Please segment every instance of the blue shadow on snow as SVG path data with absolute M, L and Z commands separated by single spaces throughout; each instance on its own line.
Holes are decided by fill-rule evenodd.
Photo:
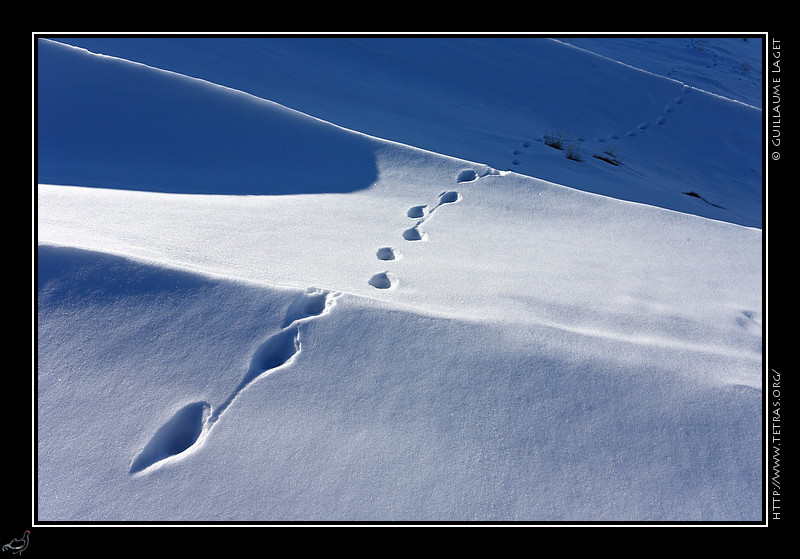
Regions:
M 369 186 L 378 178 L 372 140 L 260 98 L 199 80 L 111 57 L 99 56 L 78 48 L 40 39 L 37 48 L 37 183 L 193 194 L 268 195 L 356 191 Z M 267 76 L 263 79 L 280 79 L 280 76 Z

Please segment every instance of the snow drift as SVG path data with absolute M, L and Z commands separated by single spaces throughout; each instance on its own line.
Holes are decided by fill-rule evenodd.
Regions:
M 37 518 L 42 521 L 518 521 L 757 520 L 761 518 L 762 234 L 760 228 L 759 109 L 696 90 L 638 70 L 560 43 L 538 39 L 512 42 L 516 55 L 500 56 L 499 41 L 324 41 L 174 41 L 174 50 L 148 40 L 123 60 L 48 41 L 38 41 L 37 349 Z M 636 130 L 621 169 L 599 160 L 569 161 L 519 124 L 579 121 L 602 146 L 601 130 Z M 677 98 L 689 120 L 635 127 Z M 569 79 L 574 100 L 551 112 L 556 85 Z M 318 79 L 342 75 L 321 93 L 305 81 L 325 66 Z M 241 58 L 238 65 L 206 62 L 198 53 Z M 475 117 L 456 121 L 448 103 Z M 684 195 L 687 176 L 702 197 Z M 716 138 L 709 147 L 699 130 Z

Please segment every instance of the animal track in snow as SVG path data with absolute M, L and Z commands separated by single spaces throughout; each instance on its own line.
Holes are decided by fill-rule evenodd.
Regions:
M 329 310 L 335 300 L 335 296 L 333 296 L 328 292 L 312 288 L 309 289 L 297 296 L 288 309 L 282 327 L 286 327 L 295 322 L 307 318 L 317 316 Z
M 392 273 L 386 272 L 382 272 L 376 274 L 371 277 L 368 283 L 374 287 L 378 289 L 388 289 L 396 285 L 396 280 Z
M 479 177 L 476 171 L 472 169 L 467 169 L 460 172 L 457 178 L 458 183 L 466 182 L 470 182 L 475 180 Z
M 690 93 L 691 87 L 687 85 L 683 85 L 681 94 L 674 98 L 664 109 L 661 115 L 656 116 L 654 120 L 658 126 L 664 126 L 668 124 L 667 116 L 672 115 L 678 106 L 683 104 L 685 99 L 686 94 Z M 650 122 L 644 122 L 634 129 L 627 131 L 625 135 L 627 137 L 634 137 L 646 131 L 650 127 Z M 608 136 L 613 139 L 618 139 L 620 135 L 616 134 Z
M 426 205 L 420 205 L 411 207 L 408 211 L 406 215 L 410 218 L 420 218 L 424 217 L 425 213 Z
M 438 207 L 444 204 L 453 203 L 459 200 L 460 196 L 457 191 L 446 191 L 440 194 Z
M 409 208 L 406 213 L 407 217 L 417 220 L 414 226 L 408 228 L 401 233 L 405 241 L 412 242 L 425 241 L 428 235 L 420 228 L 441 206 L 458 202 L 461 198 L 461 194 L 455 190 L 445 190 L 439 194 L 438 203 L 428 210 L 428 205 L 424 204 L 416 205 Z M 387 270 L 373 275 L 367 282 L 376 289 L 389 289 L 397 286 L 397 278 Z M 460 171 L 455 180 L 459 183 L 470 182 L 487 175 L 497 175 L 502 173 L 488 167 L 481 176 L 473 169 L 467 169 Z M 391 261 L 399 259 L 400 254 L 391 247 L 386 246 L 379 249 L 376 253 L 377 258 L 382 261 Z
M 473 169 L 466 169 L 461 171 L 458 175 L 456 179 L 458 183 L 471 182 L 484 177 L 495 175 L 501 175 L 505 173 L 489 167 L 488 167 L 480 176 L 477 171 Z M 530 142 L 526 142 L 521 145 L 526 148 L 530 146 Z
M 246 388 L 259 379 L 292 362 L 301 351 L 300 323 L 329 312 L 339 294 L 313 289 L 308 289 L 296 297 L 287 310 L 282 329 L 262 343 L 253 354 L 249 368 L 240 382 L 223 403 L 214 410 L 208 402 L 200 401 L 185 405 L 157 430 L 145 447 L 132 461 L 129 473 L 136 474 L 183 456 L 200 445 L 227 409 Z
M 403 238 L 407 241 L 419 241 L 427 239 L 427 234 L 420 230 L 419 224 L 407 229 L 403 232 Z
M 595 141 L 601 144 L 605 143 L 609 140 L 623 140 L 644 134 L 654 122 L 657 126 L 664 126 L 668 125 L 668 119 L 685 101 L 686 96 L 692 91 L 692 87 L 684 84 L 681 93 L 670 101 L 664 108 L 661 114 L 657 115 L 650 121 L 641 122 L 639 125 L 624 132 L 612 132 L 603 137 L 596 137 Z M 519 167 L 525 163 L 524 157 L 526 149 L 532 145 L 532 141 L 525 141 L 510 151 L 511 157 L 508 163 L 513 167 Z M 584 160 L 575 153 L 571 156 L 567 148 L 568 140 L 559 136 L 560 141 L 557 145 L 547 141 L 549 135 L 545 134 L 534 139 L 538 142 L 546 144 L 564 151 L 567 158 L 577 161 Z M 585 139 L 578 137 L 573 140 L 575 148 Z M 598 159 L 608 161 L 604 156 L 598 157 L 594 155 Z M 613 163 L 618 166 L 620 161 Z
M 210 405 L 206 402 L 194 402 L 183 407 L 179 410 L 163 425 L 156 432 L 144 448 L 133 461 L 130 468 L 130 473 L 134 474 L 144 470 L 155 464 L 182 453 L 193 446 L 199 439 L 210 416 Z
M 393 248 L 389 247 L 382 247 L 375 253 L 379 260 L 390 261 L 398 259 L 400 256 Z
M 439 196 L 439 202 L 426 213 L 422 212 L 421 209 L 426 208 L 426 205 L 415 206 L 409 209 L 407 216 L 415 218 L 419 217 L 419 219 L 413 227 L 406 229 L 403 233 L 403 238 L 407 241 L 419 241 L 427 239 L 427 234 L 421 229 L 421 225 L 431 217 L 437 209 L 443 205 L 457 202 L 460 198 L 460 194 L 456 191 L 444 191 Z

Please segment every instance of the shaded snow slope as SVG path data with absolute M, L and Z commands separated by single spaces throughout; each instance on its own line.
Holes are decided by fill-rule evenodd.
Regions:
M 367 188 L 376 177 L 371 140 L 356 134 L 343 134 L 334 126 L 281 107 L 274 103 L 199 80 L 107 57 L 101 57 L 57 43 L 40 41 L 37 53 L 37 112 L 37 169 L 39 182 L 179 193 L 227 194 L 231 195 L 342 192 Z
M 397 311 L 371 299 L 340 294 L 332 308 L 295 324 L 299 345 L 288 364 L 272 369 L 240 391 L 214 425 L 197 441 L 205 417 L 216 412 L 249 373 L 254 357 L 295 343 L 277 344 L 284 319 L 308 293 L 212 279 L 96 253 L 40 246 L 39 253 L 38 515 L 41 520 L 263 520 L 434 520 L 752 520 L 760 518 L 760 390 L 719 376 L 752 360 L 680 346 L 649 346 L 529 324 L 474 322 Z
M 382 38 L 213 38 L 72 38 L 58 39 L 93 50 L 203 79 L 255 95 L 359 132 L 597 193 L 760 228 L 762 219 L 761 109 L 706 92 L 706 83 L 690 81 L 690 69 L 719 83 L 735 83 L 745 70 L 733 75 L 724 64 L 703 68 L 708 53 L 735 49 L 745 64 L 756 65 L 761 39 L 711 39 L 687 46 L 685 38 L 664 39 L 644 47 L 614 39 L 615 48 L 600 39 L 572 42 L 600 51 L 601 55 L 548 38 L 456 38 L 452 37 Z M 660 75 L 665 58 L 682 63 L 680 72 Z M 564 142 L 561 151 L 546 145 L 546 137 L 556 135 Z M 646 52 L 651 65 L 643 71 L 633 65 L 643 61 Z M 571 144 L 580 162 L 565 157 Z M 754 70 L 746 77 L 751 85 L 758 75 Z M 761 91 L 752 84 L 746 92 Z M 101 80 L 92 87 L 104 88 Z
M 759 108 L 763 108 L 763 41 L 761 37 L 709 36 L 700 37 L 674 36 L 643 36 L 639 37 L 614 37 L 612 41 L 602 37 L 565 37 L 558 40 L 655 74 L 677 80 L 696 88 Z

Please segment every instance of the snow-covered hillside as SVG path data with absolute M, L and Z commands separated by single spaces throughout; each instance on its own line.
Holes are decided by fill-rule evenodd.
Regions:
M 644 69 L 636 55 L 647 50 L 618 39 L 476 38 L 219 38 L 37 39 L 36 519 L 43 522 L 302 521 L 756 521 L 762 518 L 762 187 L 759 39 L 721 38 L 702 44 L 723 62 L 692 74 L 699 58 L 672 54 L 678 43 L 648 42 L 653 66 Z M 673 59 L 674 75 L 660 72 Z

